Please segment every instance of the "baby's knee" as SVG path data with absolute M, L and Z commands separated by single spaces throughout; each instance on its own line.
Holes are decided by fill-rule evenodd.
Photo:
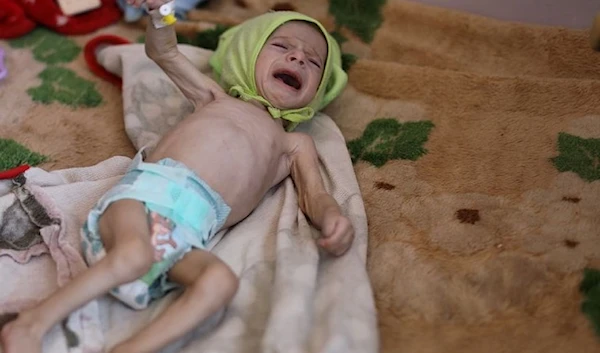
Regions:
M 198 287 L 204 287 L 197 289 L 205 291 L 208 290 L 214 293 L 225 301 L 228 302 L 232 300 L 238 289 L 239 285 L 239 280 L 236 274 L 232 271 L 228 265 L 222 262 L 217 262 L 210 265 L 203 274 L 203 281 L 197 281 L 202 283 L 198 283 Z
M 125 280 L 133 280 L 141 277 L 149 271 L 154 261 L 154 252 L 151 243 L 142 239 L 134 239 L 122 244 L 120 244 L 112 249 L 111 264 L 110 264 L 112 272 L 115 276 L 124 277 Z
M 239 287 L 239 280 L 238 276 L 234 273 L 228 265 L 221 263 L 221 273 L 219 277 L 221 283 L 223 294 L 229 301 L 233 298 L 237 291 Z

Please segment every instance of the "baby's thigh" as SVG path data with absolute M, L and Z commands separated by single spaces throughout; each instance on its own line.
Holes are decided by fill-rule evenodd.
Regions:
M 114 202 L 107 207 L 104 213 L 100 216 L 98 226 L 99 233 L 105 248 L 108 251 L 115 246 L 133 241 L 138 242 L 149 243 L 150 233 L 148 218 L 144 204 L 139 201 L 131 199 L 122 199 Z

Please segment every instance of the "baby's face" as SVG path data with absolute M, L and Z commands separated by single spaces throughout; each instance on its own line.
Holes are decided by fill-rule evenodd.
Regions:
M 321 32 L 306 22 L 293 21 L 280 26 L 270 37 L 257 58 L 255 74 L 257 88 L 260 94 L 275 107 L 281 109 L 293 109 L 307 106 L 314 98 L 320 83 L 327 56 L 327 44 Z

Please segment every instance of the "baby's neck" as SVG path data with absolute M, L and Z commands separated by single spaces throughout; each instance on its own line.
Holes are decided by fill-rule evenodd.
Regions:
M 266 106 L 265 106 L 261 103 L 255 100 L 250 100 L 247 102 L 258 107 L 266 112 L 270 115 Z M 289 123 L 290 122 L 284 119 L 273 119 L 284 128 L 286 128 Z
M 248 101 L 250 102 L 248 103 L 255 105 L 257 107 L 261 108 L 263 110 L 267 111 L 267 107 L 265 106 L 261 103 L 256 100 L 252 99 Z

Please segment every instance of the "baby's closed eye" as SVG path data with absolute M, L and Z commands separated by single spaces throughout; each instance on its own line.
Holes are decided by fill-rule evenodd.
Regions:
M 278 42 L 273 42 L 270 44 L 274 47 L 279 48 L 284 50 L 288 50 L 289 48 L 290 47 L 286 44 Z M 312 58 L 308 58 L 309 62 L 313 64 L 315 66 L 320 69 L 321 67 L 319 60 Z M 308 56 L 308 53 L 305 52 L 304 55 Z

